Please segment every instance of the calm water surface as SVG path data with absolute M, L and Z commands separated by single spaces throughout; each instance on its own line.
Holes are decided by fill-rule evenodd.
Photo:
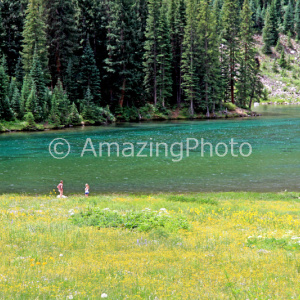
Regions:
M 262 117 L 245 119 L 196 121 L 179 121 L 123 124 L 104 127 L 92 127 L 35 133 L 13 133 L 0 135 L 0 193 L 24 192 L 33 194 L 48 193 L 56 187 L 60 179 L 64 180 L 66 193 L 84 193 L 84 183 L 90 183 L 91 193 L 108 192 L 179 192 L 212 191 L 281 191 L 286 189 L 290 191 L 300 191 L 300 106 L 261 106 L 255 110 L 263 114 Z M 201 138 L 215 146 L 221 141 L 228 145 L 231 138 L 238 143 L 248 142 L 253 146 L 253 154 L 249 157 L 233 157 L 229 154 L 222 158 L 214 154 L 211 158 L 207 147 L 202 154 L 200 145 L 187 158 L 185 148 L 181 162 L 173 162 L 174 158 L 169 149 L 167 158 L 162 147 L 157 158 L 156 156 L 155 145 L 150 158 L 151 149 L 150 143 L 167 143 L 168 147 L 175 143 L 183 142 L 185 147 L 187 138 L 198 139 L 201 143 Z M 135 150 L 134 157 L 117 157 L 116 147 L 109 158 L 106 151 L 99 157 L 99 142 L 133 143 Z M 69 142 L 71 149 L 69 156 L 61 160 L 54 159 L 49 153 L 49 144 L 55 138 L 64 138 Z M 83 157 L 80 157 L 87 138 L 91 139 L 96 151 L 97 157 L 91 152 L 86 152 Z M 148 144 L 142 154 L 148 157 L 135 157 L 141 148 L 140 141 Z M 58 145 L 57 152 L 67 151 L 66 147 Z M 180 150 L 179 146 L 175 146 L 173 154 L 178 155 Z M 220 154 L 224 148 L 220 147 Z M 235 147 L 235 153 L 239 149 Z

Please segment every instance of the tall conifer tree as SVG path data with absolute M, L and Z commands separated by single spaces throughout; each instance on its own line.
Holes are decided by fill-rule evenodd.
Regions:
M 143 34 L 141 33 L 142 21 L 139 16 L 139 8 L 133 0 L 110 1 L 110 9 L 107 27 L 108 34 L 107 49 L 108 56 L 105 62 L 104 68 L 107 73 L 106 80 L 110 90 L 110 97 L 111 101 L 116 100 L 116 104 L 123 108 L 124 102 L 129 103 L 132 96 L 135 98 L 140 97 L 139 93 L 143 78 L 141 62 L 143 55 Z M 133 106 L 135 104 L 133 100 L 132 102 Z
M 100 85 L 100 74 L 98 68 L 97 68 L 95 59 L 93 51 L 91 48 L 89 41 L 87 41 L 87 44 L 84 50 L 84 52 L 81 58 L 81 67 L 80 86 L 82 90 L 82 96 L 84 96 L 86 92 L 87 89 L 90 88 L 92 94 L 95 102 L 99 107 L 100 105 L 101 96 Z
M 222 41 L 224 44 L 227 58 L 228 66 L 228 74 L 229 78 L 228 78 L 230 90 L 230 99 L 232 103 L 235 103 L 235 79 L 236 75 L 238 50 L 239 26 L 239 8 L 237 0 L 225 0 L 222 11 Z
M 149 99 L 153 99 L 152 100 L 155 106 L 157 104 L 158 94 L 158 85 L 157 80 L 158 80 L 157 76 L 158 72 L 158 34 L 157 30 L 159 17 L 159 9 L 161 6 L 161 0 L 149 0 L 148 5 L 148 13 L 146 31 L 145 35 L 146 35 L 145 47 L 144 62 L 144 73 L 145 71 L 144 85 Z
M 0 119 L 6 120 L 9 121 L 13 119 L 14 117 L 12 109 L 11 110 L 9 99 L 7 95 L 8 93 L 9 81 L 9 77 L 6 73 L 5 67 L 1 63 L 0 68 Z
M 186 14 L 186 22 L 184 38 L 183 44 L 182 67 L 183 77 L 183 81 L 182 85 L 187 99 L 189 103 L 189 110 L 191 115 L 194 115 L 195 111 L 195 105 L 199 98 L 199 77 L 198 70 L 199 62 L 198 58 L 199 46 L 199 41 L 197 31 L 198 22 L 197 13 L 198 6 L 196 0 L 192 0 L 187 3 Z
M 79 37 L 76 8 L 76 1 L 70 0 L 44 0 L 46 9 L 45 8 L 45 13 L 47 20 L 47 44 L 49 48 L 49 65 L 52 81 L 52 85 L 55 86 L 56 82 L 59 78 L 64 78 L 68 63 L 70 58 L 74 56 L 79 47 Z
M 3 41 L 4 42 L 1 47 L 2 52 L 4 53 L 7 58 L 8 64 L 8 75 L 13 77 L 17 62 L 19 57 L 22 50 L 22 43 L 23 37 L 22 35 L 25 17 L 25 12 L 27 5 L 28 0 L 0 0 L 0 6 L 1 20 L 3 31 L 4 32 L 0 35 L 4 34 Z
M 34 85 L 36 93 L 35 97 L 37 106 L 39 110 L 43 110 L 45 97 L 46 88 L 43 70 L 42 69 L 37 51 L 37 49 L 36 49 L 34 54 L 32 66 L 30 73 L 30 78 L 32 81 Z M 43 119 L 43 114 L 41 114 L 40 117 L 35 116 L 37 121 L 39 121 Z
M 259 85 L 255 82 L 260 80 L 258 76 L 258 66 L 256 60 L 256 51 L 254 43 L 252 27 L 251 20 L 252 13 L 250 9 L 248 0 L 244 0 L 243 9 L 241 13 L 241 24 L 240 47 L 240 56 L 239 60 L 240 64 L 239 71 L 239 79 L 237 83 L 237 97 L 239 105 L 245 107 L 250 104 L 251 98 L 253 94 L 253 88 Z
M 294 32 L 294 9 L 292 3 L 292 1 L 290 0 L 288 5 L 284 16 L 284 20 L 283 25 L 284 33 L 288 34 L 289 33 L 293 34 Z
M 297 0 L 295 10 L 295 28 L 296 38 L 299 42 L 300 36 L 300 0 Z
M 218 95 L 217 91 L 218 87 L 218 81 L 222 79 L 220 78 L 219 65 L 219 61 L 218 38 L 216 28 L 217 24 L 216 19 L 211 10 L 208 0 L 201 0 L 200 5 L 198 30 L 199 44 L 199 52 L 201 83 L 201 97 L 203 100 L 200 105 L 201 108 L 206 111 L 206 115 L 210 117 L 210 109 L 214 110 L 215 104 L 218 99 Z
M 158 88 L 158 99 L 160 104 L 164 107 L 166 103 L 170 98 L 172 94 L 172 78 L 171 67 L 172 55 L 171 50 L 170 29 L 165 6 L 163 4 L 160 9 L 160 14 L 157 27 L 158 35 L 158 80 L 157 84 Z
M 271 46 L 275 46 L 277 43 L 279 37 L 277 25 L 277 17 L 274 2 L 272 2 L 267 11 L 265 21 L 265 25 L 263 29 L 263 37 L 264 45 L 263 49 L 264 53 L 268 54 L 272 53 L 271 48 Z
M 37 55 L 38 55 L 42 70 L 44 71 L 44 74 L 47 74 L 47 69 L 48 61 L 47 56 L 48 54 L 46 44 L 46 27 L 43 16 L 43 9 L 41 4 L 39 0 L 29 0 L 28 7 L 26 11 L 26 16 L 23 34 L 23 49 L 22 53 L 23 63 L 25 74 L 29 74 L 32 67 L 34 52 L 36 51 Z
M 183 94 L 182 85 L 182 75 L 181 68 L 183 48 L 183 43 L 185 23 L 185 2 L 182 0 L 170 0 L 168 15 L 170 27 L 171 46 L 172 54 L 172 71 L 173 91 L 173 95 L 174 101 L 177 105 L 179 108 L 181 103 Z

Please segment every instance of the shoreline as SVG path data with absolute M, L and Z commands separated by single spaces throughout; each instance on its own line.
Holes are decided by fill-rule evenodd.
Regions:
M 264 101 L 266 102 L 254 103 L 254 105 L 254 107 L 256 107 L 260 105 L 300 105 L 300 102 L 295 102 L 279 101 Z M 255 105 L 255 104 L 259 104 L 257 105 Z
M 134 121 L 129 121 L 121 120 L 114 122 L 110 123 L 94 124 L 84 123 L 84 122 L 80 125 L 62 125 L 59 127 L 53 127 L 46 123 L 38 123 L 35 129 L 30 129 L 26 128 L 26 121 L 20 121 L 0 123 L 0 134 L 5 133 L 35 132 L 40 132 L 54 130 L 63 130 L 73 128 L 96 126 L 107 126 L 113 124 L 136 123 L 150 122 L 157 121 L 166 121 L 195 120 L 218 120 L 225 119 L 248 118 L 257 117 L 262 115 L 253 111 L 242 109 L 237 107 L 234 111 L 229 111 L 225 110 L 209 115 L 210 116 L 199 114 L 192 117 L 188 116 L 179 115 L 179 112 L 173 111 L 171 116 L 157 117 L 146 119 L 142 118 L 138 120 Z
M 248 196 L 253 197 L 257 195 L 268 196 L 292 196 L 296 200 L 300 200 L 300 191 L 287 191 L 283 190 L 273 192 L 267 191 L 263 192 L 251 191 L 227 191 L 207 192 L 203 191 L 195 192 L 140 192 L 97 192 L 91 194 L 86 198 L 84 194 L 70 192 L 69 194 L 63 195 L 67 198 L 61 198 L 57 197 L 58 193 L 55 194 L 52 192 L 48 194 L 44 193 L 38 193 L 34 194 L 28 193 L 0 193 L 0 197 L 12 197 L 16 196 L 21 197 L 27 197 L 38 198 L 47 197 L 51 196 L 54 199 L 58 199 L 83 198 L 87 199 L 101 197 L 147 197 L 152 196 L 156 197 L 177 196 L 190 196 L 188 197 L 197 196 L 202 196 L 204 197 L 209 196 L 214 198 L 223 197 L 237 197 L 237 201 L 240 196 Z

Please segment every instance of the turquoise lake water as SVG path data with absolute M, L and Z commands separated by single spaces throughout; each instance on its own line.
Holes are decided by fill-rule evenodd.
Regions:
M 84 193 L 84 184 L 89 182 L 91 193 L 122 192 L 179 192 L 226 191 L 300 191 L 300 106 L 260 106 L 254 110 L 262 113 L 263 117 L 230 120 L 174 121 L 143 123 L 132 123 L 102 127 L 90 127 L 34 133 L 12 133 L 0 135 L 0 193 L 23 192 L 33 194 L 48 193 L 55 188 L 60 180 L 64 180 L 65 194 Z M 54 159 L 49 152 L 49 144 L 58 137 L 67 140 L 70 146 L 70 154 L 64 159 Z M 234 155 L 239 154 L 239 146 L 243 143 L 251 143 L 252 153 L 249 157 L 232 157 L 229 143 L 232 138 L 238 145 L 234 146 Z M 214 150 L 211 158 L 209 146 L 201 147 L 201 139 L 212 144 L 213 148 L 222 141 L 228 148 L 228 155 L 219 158 Z M 102 157 L 99 153 L 99 143 L 116 143 L 120 144 L 120 157 L 117 156 L 117 147 L 112 147 L 111 157 L 108 157 L 107 147 L 103 147 Z M 86 151 L 81 158 L 82 151 L 88 138 L 93 144 L 97 157 L 90 151 Z M 199 148 L 191 150 L 187 158 L 186 139 L 192 139 L 191 147 L 195 146 L 195 140 L 199 141 Z M 128 150 L 124 153 L 134 157 L 122 157 L 122 150 L 129 147 L 123 143 L 133 143 L 134 153 Z M 68 149 L 67 145 L 57 145 L 56 152 L 65 154 Z M 146 157 L 136 157 L 143 145 L 140 143 L 147 143 L 141 154 Z M 167 145 L 159 147 L 158 158 L 156 150 L 156 143 L 166 143 Z M 220 154 L 224 154 L 225 146 L 221 145 L 218 149 Z M 181 146 L 177 144 L 170 148 L 175 143 L 182 143 L 182 160 L 180 160 Z M 249 147 L 245 144 L 243 151 L 248 154 Z M 90 142 L 85 149 L 91 149 Z M 51 146 L 52 154 L 55 149 Z M 164 149 L 167 148 L 167 157 Z

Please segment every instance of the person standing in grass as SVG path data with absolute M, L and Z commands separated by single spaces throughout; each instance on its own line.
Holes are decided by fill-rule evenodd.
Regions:
M 85 196 L 88 197 L 89 195 L 89 189 L 90 189 L 88 184 L 86 182 L 85 189 Z
M 57 187 L 58 190 L 60 194 L 60 198 L 64 197 L 63 196 L 63 182 L 62 179 Z

